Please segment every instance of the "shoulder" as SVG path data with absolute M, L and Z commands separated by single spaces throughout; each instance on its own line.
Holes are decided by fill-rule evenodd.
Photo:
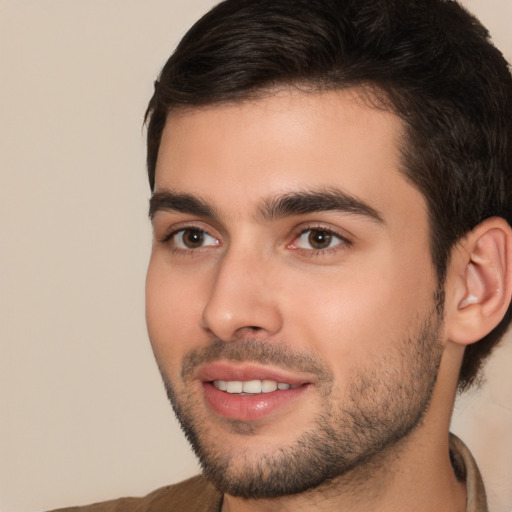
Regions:
M 457 437 L 453 434 L 450 434 L 450 457 L 455 474 L 460 481 L 465 481 L 466 485 L 467 499 L 467 512 L 487 512 L 488 510 L 485 489 L 481 475 L 475 460 L 466 445 Z
M 84 506 L 61 509 L 52 512 L 159 512 L 163 510 L 186 512 L 219 512 L 222 501 L 222 496 L 203 476 L 197 476 L 182 482 L 157 489 L 146 496 L 138 498 L 128 497 Z

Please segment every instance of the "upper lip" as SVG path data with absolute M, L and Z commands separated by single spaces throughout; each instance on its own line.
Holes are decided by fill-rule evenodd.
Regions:
M 287 383 L 291 385 L 296 385 L 310 383 L 314 383 L 314 375 L 302 372 L 290 371 L 268 366 L 251 363 L 244 363 L 228 361 L 219 361 L 212 363 L 202 365 L 196 370 L 195 377 L 199 380 L 205 382 L 210 382 L 215 380 L 234 381 L 269 380 L 281 383 Z

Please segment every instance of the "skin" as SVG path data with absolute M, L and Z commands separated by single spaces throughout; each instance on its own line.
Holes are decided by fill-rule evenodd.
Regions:
M 147 318 L 149 334 L 160 369 L 177 400 L 183 400 L 201 430 L 202 444 L 220 456 L 229 455 L 229 471 L 238 475 L 277 450 L 293 446 L 304 433 L 315 429 L 318 415 L 357 407 L 358 375 L 372 376 L 373 395 L 365 395 L 361 401 L 375 411 L 397 390 L 415 385 L 407 367 L 415 354 L 403 348 L 416 339 L 430 318 L 432 363 L 424 382 L 436 382 L 427 408 L 419 391 L 404 396 L 408 410 L 420 405 L 425 410 L 417 426 L 374 456 L 320 488 L 280 498 L 254 500 L 225 495 L 223 510 L 465 510 L 465 486 L 456 481 L 448 457 L 448 428 L 463 348 L 447 341 L 446 324 L 434 314 L 437 281 L 430 254 L 426 206 L 422 195 L 401 175 L 398 144 L 404 127 L 394 114 L 368 106 L 357 90 L 309 94 L 286 89 L 255 101 L 175 112 L 169 116 L 162 139 L 157 165 L 155 194 L 177 193 L 198 197 L 214 211 L 180 212 L 161 200 L 152 211 L 154 241 L 147 279 Z M 244 365 L 243 350 L 232 350 L 233 346 L 268 344 L 288 353 L 312 357 L 326 373 L 288 367 L 273 360 L 260 366 L 308 381 L 307 388 L 299 397 L 256 420 L 226 420 L 207 403 L 197 367 L 188 374 L 182 368 L 192 352 L 200 353 L 217 342 L 241 360 L 230 365 Z M 370 212 L 329 210 L 268 216 L 262 213 L 262 206 L 283 195 L 317 190 L 340 190 L 369 208 Z M 329 247 L 319 249 L 311 246 L 311 232 L 333 232 Z M 202 246 L 188 247 L 190 230 L 200 230 L 204 235 Z

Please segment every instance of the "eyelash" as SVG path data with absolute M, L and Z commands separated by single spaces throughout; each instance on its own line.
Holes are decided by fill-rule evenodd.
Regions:
M 347 237 L 332 229 L 319 225 L 303 227 L 294 233 L 292 242 L 286 245 L 287 248 L 295 251 L 299 251 L 308 257 L 319 256 L 334 252 L 351 246 L 352 242 Z M 218 238 L 210 234 L 207 230 L 195 225 L 187 225 L 176 229 L 175 229 L 158 240 L 161 243 L 170 246 L 171 251 L 179 254 L 188 253 L 197 253 L 204 249 L 212 247 L 217 247 L 220 243 L 216 245 L 200 246 L 196 248 L 185 248 L 177 247 L 171 243 L 172 239 L 180 233 L 184 233 L 188 231 L 202 233 L 218 241 Z M 316 232 L 337 238 L 340 241 L 333 246 L 321 249 L 293 247 L 297 240 L 309 232 Z
M 201 233 L 206 235 L 217 240 L 217 237 L 213 236 L 206 230 L 201 227 L 194 225 L 186 225 L 173 230 L 158 240 L 162 244 L 169 246 L 171 251 L 179 254 L 188 253 L 196 253 L 205 248 L 206 247 L 190 248 L 186 248 L 176 247 L 172 242 L 173 238 L 180 233 L 184 233 L 188 231 L 192 232 Z
M 295 233 L 292 243 L 287 245 L 287 247 L 293 250 L 299 251 L 303 254 L 309 257 L 326 255 L 349 247 L 353 244 L 348 238 L 337 231 L 326 227 L 324 225 L 310 225 L 312 226 L 303 227 Z M 328 235 L 329 236 L 334 237 L 340 241 L 332 247 L 329 247 L 321 249 L 306 249 L 298 247 L 292 247 L 293 244 L 308 232 L 316 232 Z

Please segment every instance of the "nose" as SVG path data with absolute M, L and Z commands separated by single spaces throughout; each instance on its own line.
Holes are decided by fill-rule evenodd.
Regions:
M 273 277 L 270 264 L 250 251 L 229 251 L 218 264 L 217 271 L 208 300 L 203 311 L 203 327 L 209 331 L 217 338 L 227 342 L 249 335 L 266 338 L 280 331 L 282 324 L 282 318 L 278 304 L 277 295 L 279 284 Z

